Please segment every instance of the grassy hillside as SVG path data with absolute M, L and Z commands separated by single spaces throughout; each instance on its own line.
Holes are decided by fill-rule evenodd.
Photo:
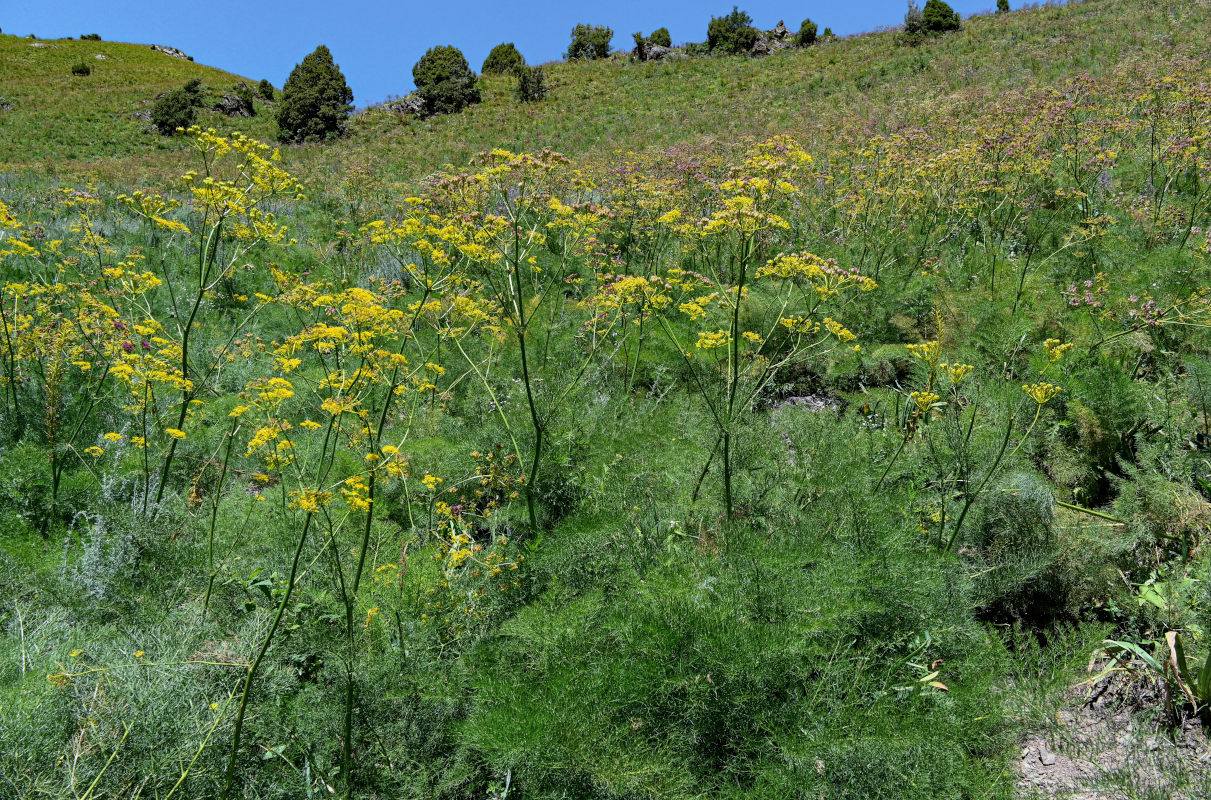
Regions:
M 421 123 L 367 110 L 342 142 L 277 149 L 229 130 L 122 144 L 67 163 L 61 142 L 10 164 L 0 184 L 0 799 L 296 798 L 300 797 L 584 800 L 1005 800 L 1043 797 L 1200 798 L 1211 796 L 1211 557 L 1211 18 L 1203 1 L 1101 1 L 970 20 L 962 31 L 909 49 L 884 32 L 770 58 L 552 65 L 553 96 L 540 105 L 515 105 L 506 79 L 486 80 L 483 105 Z M 74 137 L 89 125 L 80 96 L 46 92 Z M 50 130 L 31 110 L 22 125 Z
M 175 146 L 151 129 L 148 121 L 135 115 L 149 110 L 156 96 L 197 78 L 220 93 L 246 78 L 151 50 L 148 45 L 78 40 L 36 40 L 0 34 L 0 92 L 9 108 L 0 112 L 0 164 L 10 169 L 24 165 L 55 171 L 80 171 L 93 162 L 131 157 L 153 159 L 160 148 Z M 250 133 L 264 137 L 272 136 L 276 126 L 267 116 L 240 120 L 241 126 Z M 203 110 L 198 123 L 230 126 L 224 116 Z M 93 68 L 90 76 L 74 76 L 70 70 L 81 61 Z
M 448 163 L 462 166 L 475 153 L 501 146 L 523 152 L 551 148 L 571 156 L 602 157 L 619 150 L 642 151 L 677 144 L 730 144 L 747 137 L 790 132 L 816 147 L 827 148 L 873 131 L 889 131 L 984 107 L 1005 91 L 1053 84 L 1074 73 L 1102 74 L 1130 61 L 1204 54 L 1211 10 L 1197 3 L 1130 4 L 1117 0 L 1099 0 L 970 19 L 960 33 L 931 40 L 918 48 L 901 47 L 894 32 L 867 34 L 769 58 L 694 58 L 636 65 L 623 55 L 601 62 L 547 65 L 552 93 L 544 103 L 519 105 L 512 97 L 512 79 L 487 77 L 482 81 L 485 102 L 461 113 L 417 122 L 373 109 L 354 117 L 351 137 L 335 145 L 286 148 L 286 163 L 325 184 L 335 165 L 371 165 L 386 179 L 412 181 Z M 131 116 L 156 95 L 196 76 L 221 89 L 239 78 L 130 45 L 57 41 L 55 50 L 30 49 L 29 40 L 4 36 L 0 80 L 15 106 L 0 121 L 13 134 L 0 143 L 0 164 L 10 169 L 112 178 L 135 175 L 164 177 L 183 168 L 182 144 L 158 137 Z M 201 123 L 272 139 L 276 128 L 269 114 L 235 121 L 203 112 Z M 90 79 L 72 79 L 70 64 L 109 48 L 127 60 L 99 63 Z

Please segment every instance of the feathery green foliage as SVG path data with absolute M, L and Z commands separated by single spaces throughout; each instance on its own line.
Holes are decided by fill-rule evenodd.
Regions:
M 971 18 L 959 32 L 904 49 L 889 31 L 753 59 L 688 58 L 644 66 L 621 58 L 552 65 L 546 102 L 517 104 L 520 77 L 486 75 L 482 102 L 455 116 L 406 121 L 376 108 L 353 117 L 348 138 L 320 147 L 264 148 L 230 129 L 272 123 L 214 115 L 211 92 L 194 83 L 200 129 L 174 139 L 138 139 L 144 101 L 193 77 L 223 88 L 240 79 L 118 43 L 86 45 L 113 54 L 84 82 L 68 74 L 85 45 L 60 40 L 55 50 L 0 36 L 4 177 L 0 226 L 0 793 L 20 798 L 155 797 L 733 798 L 1014 798 L 1024 723 L 1057 725 L 1056 698 L 1081 680 L 1103 638 L 1123 669 L 1157 671 L 1176 710 L 1192 715 L 1207 694 L 1211 377 L 1208 259 L 1211 84 L 1203 42 L 1211 11 L 1193 0 L 1104 0 Z M 1125 766 L 1104 777 L 1124 798 L 1158 797 Z M 1163 791 L 1204 797 L 1208 781 L 1172 768 Z M 1132 718 L 1133 730 L 1160 737 L 1161 707 Z M 87 112 L 80 85 L 96 87 L 104 121 Z M 95 130 L 102 145 L 84 151 L 75 139 Z

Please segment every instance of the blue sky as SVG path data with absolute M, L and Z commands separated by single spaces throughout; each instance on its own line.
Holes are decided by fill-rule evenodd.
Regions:
M 505 2 L 486 0 L 396 0 L 390 3 L 361 0 L 6 0 L 0 6 L 0 25 L 5 33 L 53 38 L 97 32 L 106 40 L 161 44 L 178 47 L 200 62 L 257 79 L 266 77 L 280 87 L 295 64 L 319 44 L 327 44 L 347 78 L 359 106 L 412 90 L 411 67 L 430 45 L 451 44 L 460 48 L 476 71 L 493 45 L 513 40 L 531 65 L 558 59 L 568 44 L 570 29 L 578 22 L 609 25 L 615 32 L 613 47 L 631 47 L 631 32 L 667 26 L 675 43 L 704 40 L 708 20 L 730 11 L 733 0 L 714 0 L 710 4 L 685 0 L 619 0 L 609 3 L 576 3 L 535 0 Z M 781 18 L 794 30 L 806 16 L 842 35 L 900 23 L 907 0 L 853 0 L 837 3 L 760 0 L 740 3 L 760 28 L 772 28 Z M 963 15 L 995 7 L 995 0 L 951 0 L 951 5 Z M 1015 9 L 1023 0 L 1010 0 Z

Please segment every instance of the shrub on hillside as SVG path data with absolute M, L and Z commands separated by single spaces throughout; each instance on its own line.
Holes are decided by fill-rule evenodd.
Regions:
M 739 54 L 748 53 L 757 40 L 760 33 L 752 25 L 751 16 L 734 6 L 731 13 L 723 17 L 712 17 L 708 27 L 707 42 L 711 53 Z
M 343 135 L 353 99 L 353 94 L 327 46 L 321 45 L 293 69 L 284 86 L 277 112 L 280 139 L 288 141 L 325 140 Z
M 997 0 L 997 13 L 1006 13 L 1010 11 L 1010 8 L 1008 0 Z
M 265 101 L 272 102 L 275 96 L 274 92 L 274 88 L 270 82 L 266 79 L 262 79 L 258 85 L 258 91 L 260 95 Z
M 515 96 L 518 101 L 524 103 L 541 101 L 549 91 L 545 79 L 545 73 L 542 67 L 530 67 L 522 64 L 516 73 L 518 80 L 515 92 Z
M 72 74 L 76 76 L 87 76 L 91 74 L 91 66 L 85 62 L 81 61 L 74 64 L 71 69 Z
M 102 37 L 96 33 L 91 33 L 79 36 L 81 40 L 102 41 Z
M 672 47 L 671 35 L 666 27 L 661 27 L 652 32 L 648 39 L 651 44 L 666 47 Z
M 158 99 L 153 106 L 151 116 L 152 125 L 163 135 L 173 135 L 180 129 L 187 129 L 194 123 L 198 107 L 201 103 L 201 85 L 199 80 L 195 79 L 185 86 L 168 92 Z
M 806 47 L 815 43 L 817 39 L 817 24 L 809 19 L 805 19 L 801 24 L 800 28 L 796 37 L 796 44 L 801 47 Z
M 480 102 L 480 94 L 476 85 L 476 78 L 461 51 L 452 46 L 436 46 L 428 50 L 414 66 L 412 70 L 413 78 L 427 115 L 457 112 L 471 104 Z
M 481 73 L 501 75 L 518 73 L 521 67 L 525 67 L 525 59 L 512 42 L 497 45 L 491 51 L 481 67 Z
M 608 55 L 613 34 L 612 29 L 599 25 L 577 24 L 571 34 L 572 40 L 565 55 L 568 60 L 583 59 L 587 60 L 603 58 Z
M 959 14 L 952 9 L 944 0 L 927 0 L 922 13 L 924 28 L 927 33 L 941 33 L 959 30 L 961 26 Z

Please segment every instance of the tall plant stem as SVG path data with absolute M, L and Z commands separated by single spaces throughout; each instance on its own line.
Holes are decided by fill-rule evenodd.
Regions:
M 261 663 L 272 642 L 293 592 L 300 559 L 309 531 L 313 514 L 308 512 L 294 552 L 286 587 L 269 630 L 263 640 L 256 657 L 250 666 L 243 683 L 239 705 L 232 735 L 232 744 L 221 795 L 224 800 L 230 797 L 230 793 L 234 780 L 244 720 L 251 686 Z
M 967 496 L 949 540 L 943 552 L 951 551 L 958 537 L 965 519 L 970 509 L 984 489 L 997 472 L 1004 457 L 1013 429 L 1013 416 L 1011 411 L 1002 443 L 992 466 L 976 490 Z M 1032 431 L 1041 414 L 1042 405 L 1038 403 L 1035 416 L 1016 447 L 1011 453 L 1011 457 L 1018 452 Z
M 232 427 L 228 434 L 224 459 L 217 486 L 212 496 L 211 510 L 208 537 L 208 553 L 209 575 L 207 588 L 204 599 L 203 612 L 203 618 L 205 618 L 217 573 L 214 562 L 214 538 L 217 522 L 217 515 L 220 502 L 220 497 L 228 468 L 233 443 L 238 425 L 233 418 Z

